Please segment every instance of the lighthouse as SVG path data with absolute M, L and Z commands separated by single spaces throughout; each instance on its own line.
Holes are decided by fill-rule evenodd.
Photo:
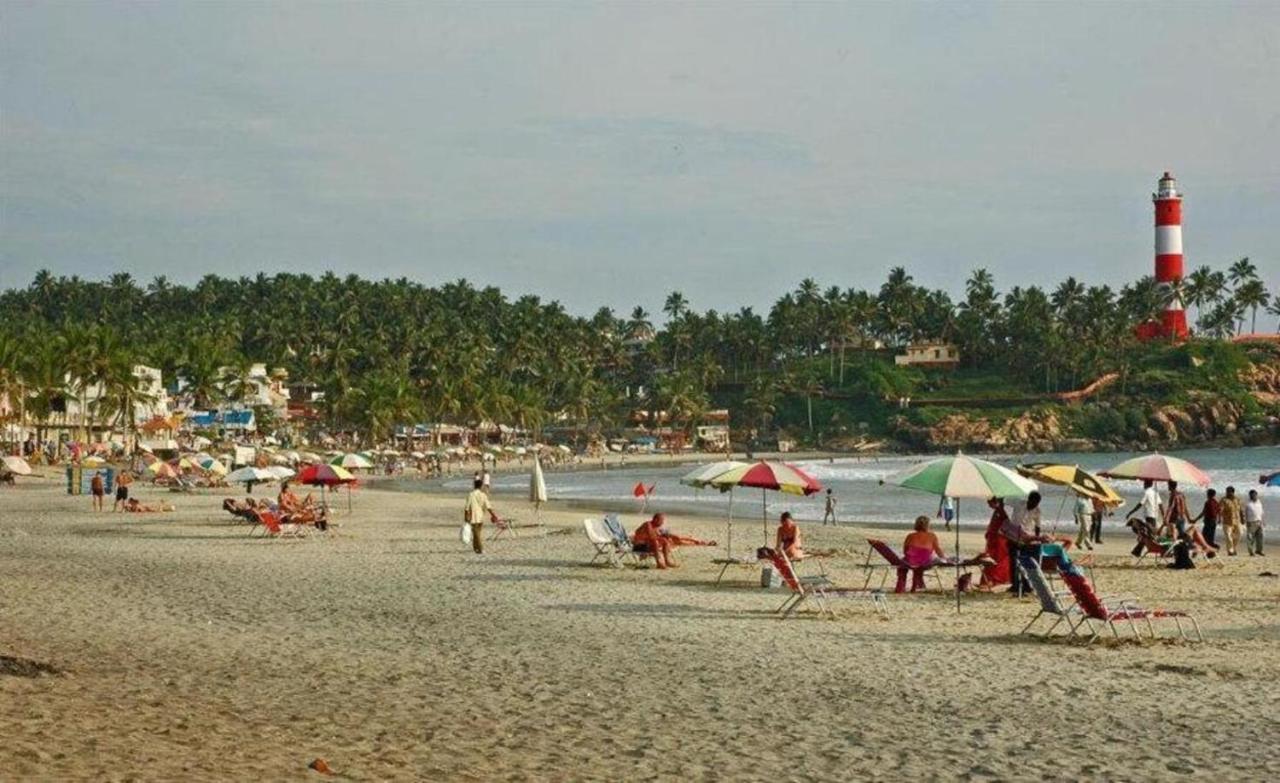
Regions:
M 1176 181 L 1170 172 L 1165 171 L 1159 181 L 1157 191 L 1152 195 L 1155 217 L 1155 280 L 1169 296 L 1166 308 L 1162 314 L 1159 329 L 1160 336 L 1175 339 L 1184 339 L 1188 333 L 1186 317 L 1180 297 L 1168 289 L 1176 289 L 1183 276 L 1183 252 L 1181 228 L 1182 218 L 1182 193 L 1178 191 Z

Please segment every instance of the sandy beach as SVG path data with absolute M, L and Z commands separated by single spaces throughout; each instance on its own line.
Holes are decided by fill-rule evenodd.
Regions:
M 494 542 L 485 557 L 472 556 L 456 538 L 462 498 L 362 489 L 333 535 L 295 542 L 256 539 L 219 509 L 222 494 L 172 495 L 144 488 L 141 497 L 176 501 L 176 514 L 92 514 L 88 498 L 68 497 L 53 480 L 26 480 L 0 493 L 0 773 L 6 779 L 300 779 L 320 776 L 306 765 L 323 757 L 339 778 L 460 780 L 1159 779 L 1255 780 L 1280 778 L 1280 580 L 1258 575 L 1280 563 L 1241 556 L 1190 573 L 1129 564 L 1128 539 L 1112 535 L 1097 558 L 1099 588 L 1198 614 L 1207 640 L 1202 646 L 1170 642 L 1079 645 L 1017 637 L 1037 605 L 1002 594 L 972 594 L 957 617 L 950 593 L 891 596 L 891 617 L 877 618 L 863 602 L 840 602 L 836 622 L 811 613 L 783 622 L 772 615 L 784 595 L 759 588 L 759 569 L 739 569 L 717 587 L 711 549 L 682 550 L 679 570 L 593 567 L 577 509 L 544 512 L 554 534 Z M 861 552 L 869 528 L 806 526 L 809 546 Z M 850 554 L 826 561 L 837 582 L 862 585 L 861 558 Z M 673 530 L 722 539 L 723 521 L 675 516 Z M 738 527 L 741 541 L 756 544 L 759 522 Z M 533 512 L 500 498 L 500 508 L 528 521 Z M 980 548 L 976 525 L 963 542 L 970 553 Z

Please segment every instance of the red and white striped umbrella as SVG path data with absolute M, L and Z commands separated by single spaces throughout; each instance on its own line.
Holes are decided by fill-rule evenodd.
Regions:
M 821 484 L 813 477 L 791 464 L 761 460 L 757 462 L 731 469 L 707 481 L 708 485 L 723 489 L 740 486 L 772 490 L 797 495 L 812 495 L 822 490 Z
M 822 490 L 821 484 L 813 477 L 791 464 L 761 460 L 761 461 L 731 469 L 707 481 L 706 485 L 725 490 L 735 487 L 747 487 L 762 489 L 762 519 L 764 530 L 764 545 L 768 546 L 767 491 L 779 491 L 789 494 L 805 496 L 814 494 Z
M 1206 488 L 1211 482 L 1210 477 L 1202 470 L 1186 460 L 1159 454 L 1149 454 L 1127 460 L 1106 471 L 1100 472 L 1102 476 L 1111 478 L 1162 481 L 1174 481 L 1184 484 L 1194 484 Z

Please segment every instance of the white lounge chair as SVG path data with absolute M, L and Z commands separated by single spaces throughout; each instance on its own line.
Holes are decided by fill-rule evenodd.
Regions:
M 595 554 L 591 561 L 592 565 L 602 559 L 614 567 L 621 567 L 625 558 L 631 554 L 630 546 L 623 548 L 603 520 L 599 519 L 583 519 L 583 527 L 589 541 L 595 549 Z

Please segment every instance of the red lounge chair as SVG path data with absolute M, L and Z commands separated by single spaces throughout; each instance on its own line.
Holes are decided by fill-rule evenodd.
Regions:
M 769 560 L 791 594 L 777 611 L 783 620 L 793 614 L 797 608 L 812 596 L 822 612 L 834 620 L 835 615 L 828 602 L 831 598 L 857 598 L 871 601 L 876 611 L 888 616 L 887 598 L 883 590 L 851 589 L 836 588 L 826 576 L 799 577 L 785 553 L 764 546 L 758 553 L 762 559 Z
M 262 526 L 266 536 L 279 538 L 286 537 L 300 537 L 306 534 L 303 525 L 282 523 L 278 516 L 272 511 L 258 511 L 257 518 Z
M 1165 619 L 1174 621 L 1180 637 L 1185 640 L 1189 638 L 1183 625 L 1183 620 L 1189 621 L 1199 642 L 1204 640 L 1196 619 L 1184 611 L 1142 608 L 1134 600 L 1125 598 L 1108 601 L 1096 594 L 1092 586 L 1078 567 L 1068 566 L 1061 570 L 1062 579 L 1074 598 L 1078 610 L 1082 616 L 1075 629 L 1086 628 L 1090 635 L 1088 643 L 1095 642 L 1108 627 L 1118 639 L 1117 623 L 1127 623 L 1136 638 L 1141 638 L 1136 621 L 1142 621 L 1153 639 L 1159 638 L 1152 620 Z

